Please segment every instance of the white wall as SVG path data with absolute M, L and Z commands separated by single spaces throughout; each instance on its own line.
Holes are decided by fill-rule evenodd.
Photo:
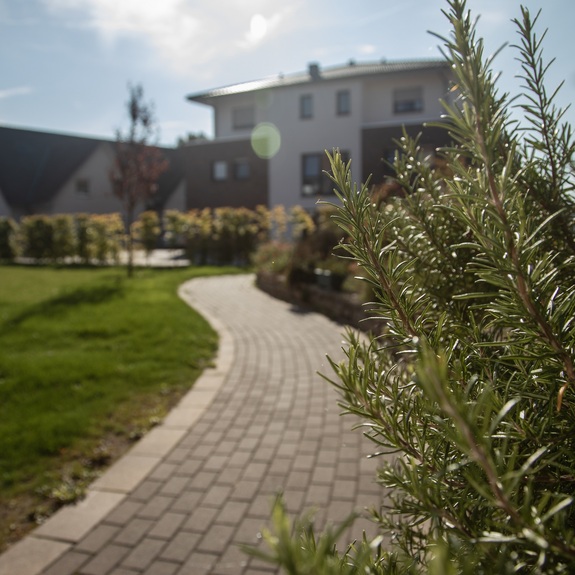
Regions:
M 109 177 L 109 173 L 114 161 L 114 153 L 113 146 L 108 143 L 102 143 L 97 147 L 92 155 L 72 174 L 51 203 L 50 212 L 54 214 L 93 213 L 113 213 L 122 211 L 121 202 L 113 195 Z M 88 193 L 82 193 L 77 190 L 77 180 L 87 180 L 89 188 Z
M 270 117 L 278 128 L 281 136 L 281 145 L 279 153 L 269 163 L 270 206 L 281 204 L 288 206 L 299 205 L 312 209 L 320 197 L 306 197 L 301 195 L 302 179 L 302 154 L 331 152 L 335 148 L 348 152 L 352 158 L 360 158 L 360 119 L 361 91 L 359 82 L 319 82 L 286 88 L 276 93 L 270 109 Z M 336 93 L 343 89 L 349 89 L 351 93 L 351 114 L 339 117 L 336 112 Z M 308 119 L 300 119 L 300 96 L 313 93 L 313 117 Z M 323 199 L 336 200 L 335 196 L 327 196 Z
M 362 122 L 364 126 L 375 125 L 395 125 L 419 123 L 432 120 L 438 120 L 443 112 L 443 108 L 439 102 L 440 99 L 446 99 L 449 87 L 443 71 L 426 71 L 394 74 L 368 78 L 364 81 Z M 394 92 L 399 89 L 418 88 L 423 87 L 424 108 L 421 112 L 394 114 Z
M 219 97 L 215 103 L 216 108 L 215 119 L 215 139 L 246 137 L 250 137 L 251 129 L 234 129 L 233 124 L 233 109 L 252 106 L 255 112 L 255 123 L 261 123 L 269 120 L 270 108 L 276 94 L 270 90 L 262 90 L 262 91 Z
M 397 126 L 439 120 L 443 110 L 438 100 L 448 97 L 448 82 L 445 70 L 425 70 L 417 72 L 402 72 L 335 80 L 318 80 L 301 85 L 277 87 L 270 90 L 218 97 L 213 101 L 216 139 L 249 134 L 251 130 L 239 131 L 232 128 L 232 111 L 234 107 L 253 105 L 256 111 L 255 118 L 256 123 L 265 121 L 274 123 L 281 134 L 281 146 L 278 154 L 269 161 L 269 206 L 282 204 L 288 207 L 298 204 L 313 209 L 319 198 L 301 196 L 302 172 L 302 153 L 320 153 L 338 148 L 351 154 L 353 179 L 362 182 L 367 175 L 361 173 L 361 129 L 368 126 Z M 421 112 L 394 114 L 394 90 L 414 88 L 419 86 L 423 88 L 424 107 Z M 351 114 L 339 117 L 336 112 L 336 93 L 341 90 L 349 90 L 351 95 Z M 313 119 L 300 119 L 300 95 L 313 94 Z M 333 195 L 321 199 L 336 200 Z

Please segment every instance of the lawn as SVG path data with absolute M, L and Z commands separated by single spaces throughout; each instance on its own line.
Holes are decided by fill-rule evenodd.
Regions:
M 139 270 L 134 278 L 127 279 L 122 269 L 88 269 L 0 266 L 0 550 L 61 504 L 77 497 L 88 482 L 128 447 L 131 442 L 159 421 L 211 362 L 217 346 L 217 336 L 204 320 L 177 297 L 176 288 L 184 281 L 198 275 L 230 273 L 231 269 L 202 268 L 182 270 Z

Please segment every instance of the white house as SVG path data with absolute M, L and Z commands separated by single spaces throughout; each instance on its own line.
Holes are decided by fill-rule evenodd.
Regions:
M 188 96 L 190 101 L 212 106 L 214 113 L 214 142 L 244 142 L 247 156 L 248 150 L 267 161 L 267 196 L 269 205 L 300 205 L 311 209 L 320 198 L 330 197 L 332 186 L 323 173 L 327 166 L 325 151 L 337 148 L 352 160 L 354 179 L 364 181 L 371 173 L 376 184 L 389 172 L 383 160 L 391 158 L 396 147 L 394 140 L 401 137 L 403 127 L 413 136 L 423 130 L 422 142 L 431 152 L 438 146 L 447 143 L 447 133 L 442 129 L 423 128 L 426 122 L 439 120 L 443 110 L 439 100 L 450 100 L 451 75 L 449 64 L 443 60 L 416 60 L 396 62 L 355 63 L 323 69 L 317 64 L 310 64 L 306 72 L 232 85 Z M 217 183 L 229 179 L 239 158 L 223 157 L 211 159 L 211 178 Z

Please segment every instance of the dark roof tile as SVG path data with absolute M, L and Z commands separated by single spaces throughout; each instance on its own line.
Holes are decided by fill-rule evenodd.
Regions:
M 0 127 L 0 188 L 7 202 L 11 205 L 24 207 L 49 201 L 102 141 L 88 138 L 5 127 Z
M 9 205 L 17 206 L 27 211 L 32 211 L 53 198 L 72 175 L 89 157 L 99 145 L 106 144 L 114 146 L 115 141 L 52 133 L 0 126 L 0 190 Z M 180 150 L 168 148 L 160 148 L 169 161 L 168 170 L 162 174 L 159 181 L 158 200 L 160 205 L 164 204 L 183 178 L 184 174 Z

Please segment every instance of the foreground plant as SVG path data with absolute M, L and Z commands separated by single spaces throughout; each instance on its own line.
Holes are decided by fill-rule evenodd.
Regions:
M 345 361 L 332 363 L 345 410 L 360 417 L 360 425 L 384 455 L 377 480 L 391 493 L 385 506 L 372 512 L 384 535 L 391 536 L 391 545 L 362 541 L 339 553 L 332 538 L 329 545 L 318 545 L 310 521 L 288 527 L 281 505 L 274 513 L 274 529 L 265 535 L 272 552 L 259 555 L 284 567 L 287 573 L 458 573 L 481 574 L 534 573 L 575 573 L 575 270 L 573 137 L 544 85 L 545 66 L 531 16 L 524 8 L 517 23 L 525 92 L 519 102 L 527 124 L 521 128 L 510 119 L 509 96 L 500 94 L 464 0 L 450 0 L 447 15 L 453 29 L 449 38 L 444 38 L 446 56 L 453 66 L 460 98 L 456 106 L 446 108 L 448 129 L 455 144 L 440 152 L 444 160 L 441 173 L 422 161 L 417 142 L 403 137 L 396 165 L 397 178 L 407 196 L 377 208 L 366 186 L 353 186 L 349 169 L 337 154 L 330 158 L 334 181 L 342 203 L 334 218 L 350 239 L 345 247 L 349 256 L 359 264 L 376 297 L 372 312 L 386 325 L 384 335 L 364 343 L 349 332 Z

